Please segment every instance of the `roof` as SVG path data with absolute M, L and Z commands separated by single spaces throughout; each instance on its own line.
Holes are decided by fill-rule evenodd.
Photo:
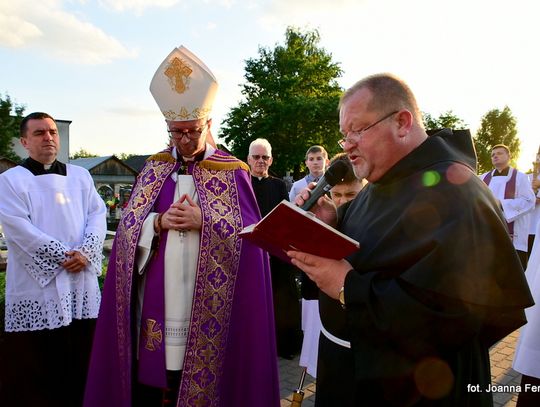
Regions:
M 151 155 L 134 155 L 123 161 L 126 164 L 135 170 L 139 173 L 142 169 L 147 159 Z
M 125 168 L 126 171 L 136 176 L 139 173 L 135 169 L 121 160 L 112 154 L 111 156 L 95 157 L 81 158 L 70 160 L 69 163 L 75 165 L 80 166 L 88 170 L 90 173 L 95 174 L 101 173 L 103 175 L 111 172 L 111 165 L 104 165 L 99 169 L 97 168 L 108 161 L 113 162 L 106 164 L 111 164 L 117 168 L 119 166 Z M 113 173 L 117 172 L 113 169 Z
M 9 158 L 2 156 L 0 156 L 0 161 L 2 161 L 8 163 L 15 165 L 14 166 L 18 163 Z
M 79 158 L 70 160 L 69 163 L 72 164 L 83 167 L 89 171 L 104 162 L 113 157 L 112 155 L 110 156 L 97 157 Z
M 6 157 L 0 156 L 0 173 L 1 173 L 11 168 L 16 166 L 17 164 L 16 162 Z

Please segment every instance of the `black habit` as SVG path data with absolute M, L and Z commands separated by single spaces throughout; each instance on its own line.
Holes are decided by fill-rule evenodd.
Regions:
M 345 279 L 345 310 L 337 300 L 320 293 L 320 310 L 323 327 L 333 335 L 350 342 L 351 348 L 340 346 L 321 335 L 317 381 L 316 406 L 491 406 L 493 394 L 485 390 L 490 382 L 489 347 L 526 322 L 523 309 L 533 304 L 520 263 L 506 229 L 506 223 L 495 200 L 487 187 L 475 174 L 475 155 L 469 133 L 444 130 L 432 136 L 393 167 L 378 181 L 368 184 L 357 198 L 339 209 L 339 230 L 360 242 L 360 250 L 346 259 L 354 266 Z

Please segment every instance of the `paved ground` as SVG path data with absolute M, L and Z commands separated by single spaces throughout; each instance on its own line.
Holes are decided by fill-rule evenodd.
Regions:
M 498 385 L 507 385 L 515 387 L 520 384 L 521 378 L 521 374 L 514 371 L 511 367 L 514 355 L 515 346 L 519 335 L 519 331 L 515 331 L 492 347 L 490 351 L 491 367 L 492 383 Z M 493 393 L 494 407 L 515 407 L 517 400 L 517 393 Z
M 522 376 L 511 368 L 515 347 L 519 333 L 515 331 L 492 347 L 490 351 L 491 364 L 492 384 L 497 385 L 507 385 L 514 386 L 519 385 Z M 281 400 L 281 407 L 289 407 L 291 404 L 293 393 L 298 386 L 302 371 L 298 364 L 298 357 L 292 360 L 279 359 L 280 384 Z M 316 387 L 314 378 L 306 374 L 306 379 L 304 385 L 304 400 L 301 407 L 313 407 L 314 403 Z M 514 407 L 517 400 L 517 393 L 493 393 L 494 407 Z

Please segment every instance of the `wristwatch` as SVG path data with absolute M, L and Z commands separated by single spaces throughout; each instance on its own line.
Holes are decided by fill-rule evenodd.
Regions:
M 344 286 L 342 286 L 339 292 L 338 297 L 339 297 L 339 301 L 343 309 L 345 309 L 346 305 L 345 303 Z

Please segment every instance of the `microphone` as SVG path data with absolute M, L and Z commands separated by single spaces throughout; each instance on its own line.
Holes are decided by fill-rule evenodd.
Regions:
M 322 196 L 328 192 L 332 187 L 338 183 L 343 180 L 347 171 L 348 171 L 348 167 L 345 162 L 339 160 L 330 166 L 323 176 L 319 181 L 316 186 L 311 192 L 310 197 L 304 203 L 300 208 L 307 211 L 318 201 L 318 199 Z

